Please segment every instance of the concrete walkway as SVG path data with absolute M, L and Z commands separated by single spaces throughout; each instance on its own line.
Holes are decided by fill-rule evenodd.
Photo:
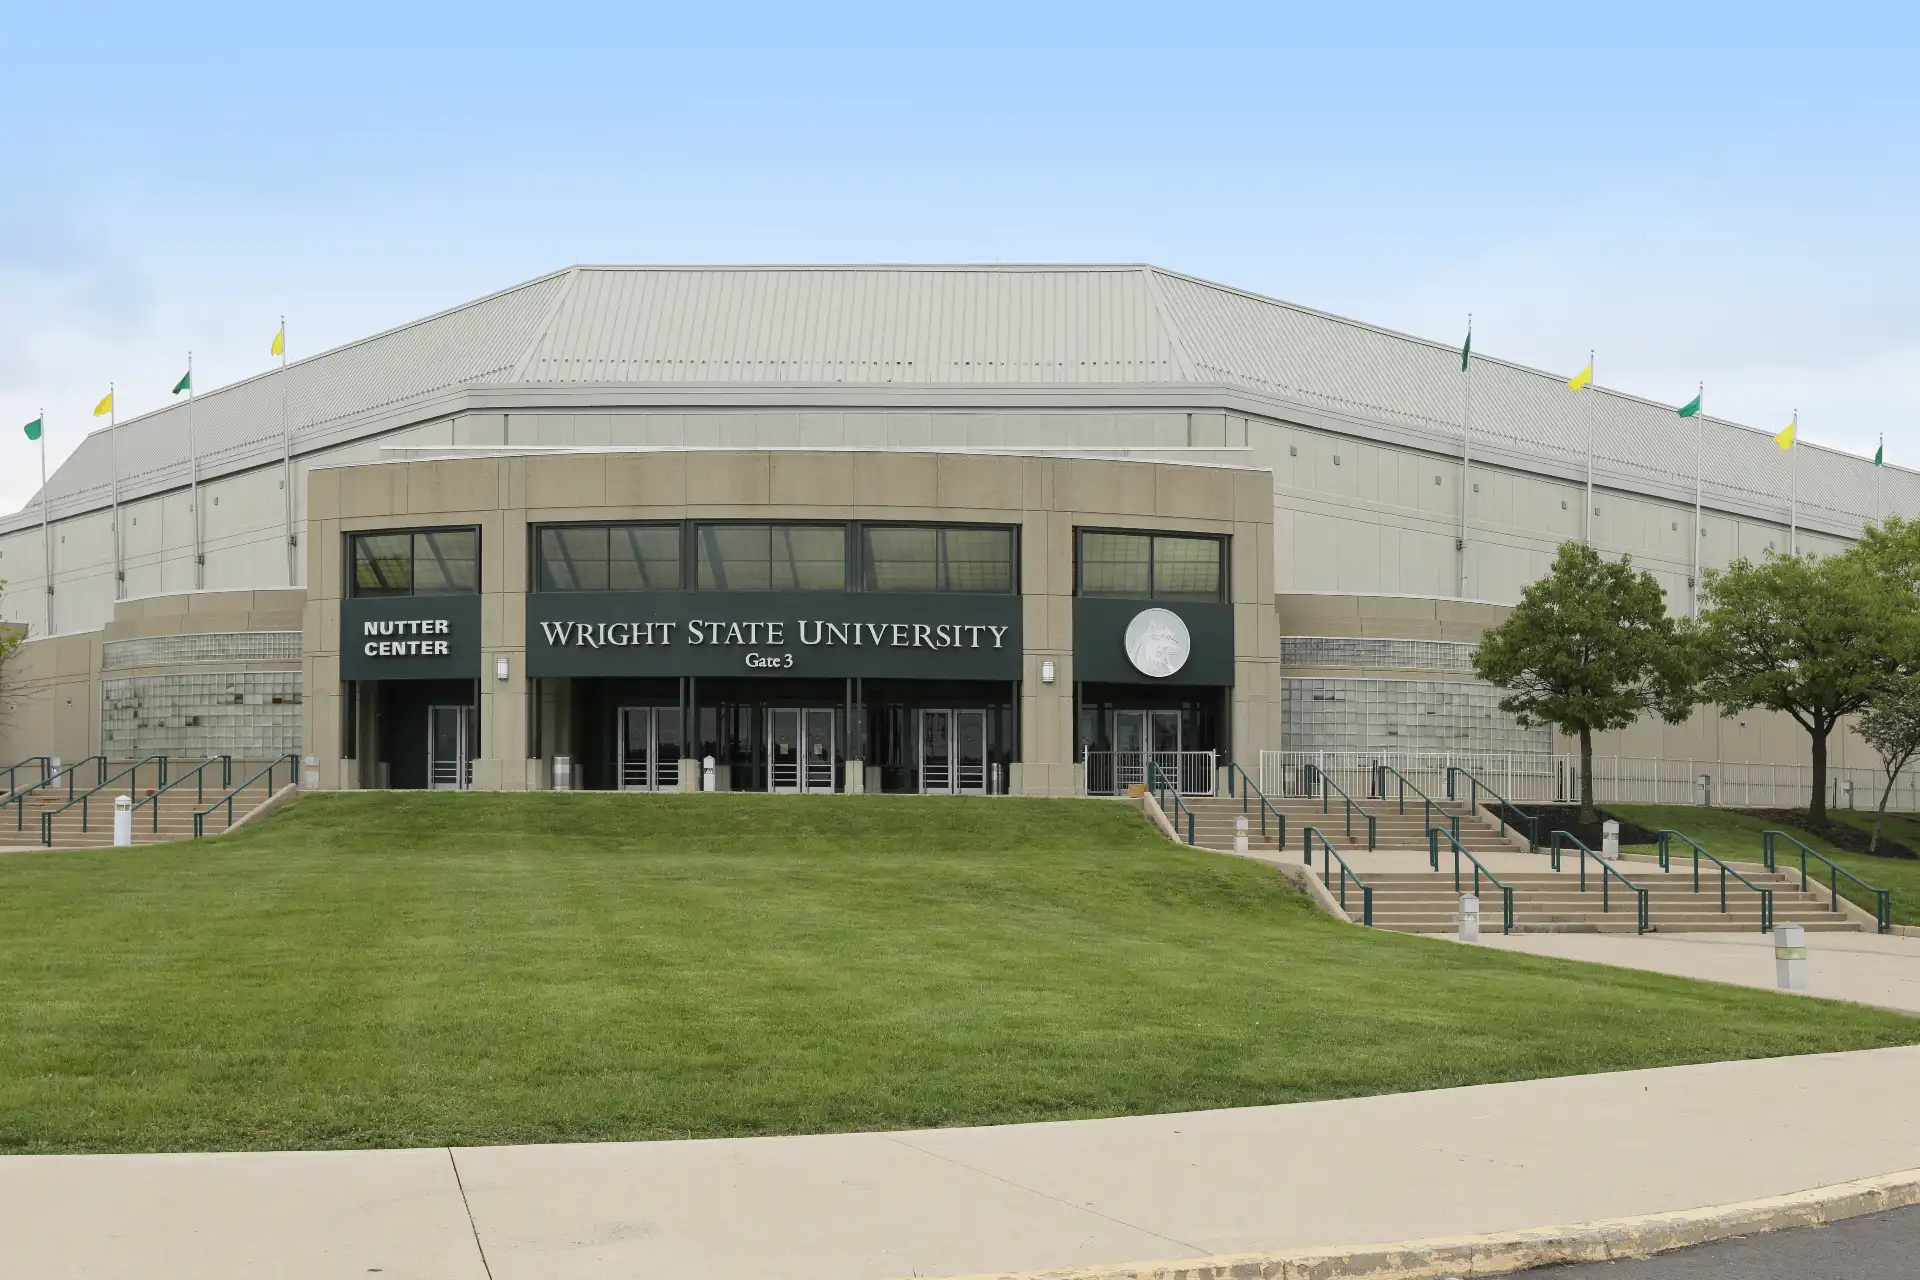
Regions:
M 1693 978 L 1771 989 L 1776 985 L 1772 935 L 1742 934 L 1482 934 L 1482 945 L 1540 955 L 1649 970 Z M 1810 932 L 1806 935 L 1810 966 L 1810 994 L 1920 1014 L 1920 937 L 1838 932 Z
M 986 1129 L 712 1141 L 327 1153 L 0 1158 L 0 1273 L 44 1280 L 409 1277 L 437 1280 L 572 1280 L 697 1274 L 707 1280 L 790 1277 L 854 1280 L 1003 1272 L 1516 1229 L 1740 1201 L 1920 1166 L 1920 1047 L 1558 1079 L 1290 1106 Z

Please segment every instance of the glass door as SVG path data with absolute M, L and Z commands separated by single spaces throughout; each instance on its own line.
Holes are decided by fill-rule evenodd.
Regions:
M 803 782 L 801 763 L 801 710 L 786 708 L 771 708 L 768 712 L 768 735 L 769 791 L 793 794 L 802 790 Z
M 1148 742 L 1148 725 L 1149 713 L 1142 711 L 1115 711 L 1114 716 L 1114 771 L 1116 790 L 1123 790 L 1131 785 L 1145 783 Z
M 1156 710 L 1149 713 L 1150 748 L 1152 761 L 1157 766 L 1159 777 L 1180 789 L 1183 794 L 1189 792 L 1188 782 L 1183 773 L 1183 757 L 1181 753 L 1181 716 L 1179 710 Z
M 954 725 L 954 756 L 955 790 L 961 794 L 987 795 L 988 778 L 986 711 L 982 710 L 957 710 L 952 713 Z
M 831 794 L 835 789 L 835 765 L 834 724 L 835 714 L 831 709 L 815 708 L 802 712 L 805 722 L 805 766 L 804 791 Z
M 681 755 L 680 735 L 681 713 L 677 707 L 623 707 L 618 710 L 619 746 L 619 786 L 621 790 L 659 791 L 677 789 L 679 780 L 678 765 Z
M 472 733 L 478 726 L 471 707 L 455 705 L 429 706 L 428 725 L 428 786 L 435 790 L 464 790 L 471 786 Z
M 923 710 L 919 712 L 921 722 L 919 772 L 920 792 L 925 793 L 947 793 L 953 789 L 952 726 L 952 713 L 945 710 Z

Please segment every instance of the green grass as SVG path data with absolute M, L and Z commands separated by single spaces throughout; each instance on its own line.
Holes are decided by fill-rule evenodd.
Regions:
M 1714 853 L 1730 861 L 1762 862 L 1761 832 L 1771 827 L 1786 830 L 1871 885 L 1892 891 L 1892 917 L 1896 924 L 1920 925 L 1920 860 L 1874 856 L 1844 851 L 1800 827 L 1788 826 L 1737 811 L 1673 805 L 1609 805 L 1604 808 L 1648 827 L 1678 829 Z M 1872 911 L 1872 897 L 1842 878 L 1840 885 L 1842 895 Z M 1798 851 L 1783 845 L 1780 851 L 1781 865 L 1799 869 Z M 1864 819 L 1863 826 L 1870 826 L 1872 815 L 1830 810 L 1837 821 Z M 1808 858 L 1808 875 L 1818 873 L 1822 884 L 1827 884 L 1827 868 Z M 1651 847 L 1629 848 L 1633 852 L 1653 852 Z M 1905 841 L 1910 837 L 1904 832 L 1893 837 Z M 1920 847 L 1920 836 L 1915 836 L 1915 847 Z
M 710 1136 L 991 1123 L 1270 1103 L 1664 1064 L 1916 1043 L 1920 1022 L 1881 1011 L 1377 933 L 1326 920 L 1268 867 L 1163 843 L 1128 805 L 1108 802 L 701 796 L 317 795 L 229 839 L 138 850 L 20 855 L 0 861 L 0 1151 L 27 1152 L 388 1146 Z

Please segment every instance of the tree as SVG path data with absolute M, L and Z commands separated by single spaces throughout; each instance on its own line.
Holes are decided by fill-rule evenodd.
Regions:
M 1722 571 L 1708 570 L 1702 577 L 1703 608 L 1696 634 L 1703 667 L 1701 692 L 1727 715 L 1755 706 L 1787 713 L 1809 733 L 1813 771 L 1808 819 L 1817 826 L 1825 823 L 1828 736 L 1843 717 L 1867 708 L 1876 694 L 1913 667 L 1914 635 L 1920 620 L 1913 592 L 1893 589 L 1870 555 L 1857 547 L 1836 555 L 1771 555 L 1757 564 L 1742 557 Z
M 1878 804 L 1868 852 L 1875 852 L 1893 787 L 1899 774 L 1920 752 L 1920 678 L 1908 676 L 1895 681 L 1875 694 L 1869 708 L 1856 724 L 1857 733 L 1880 755 L 1887 782 Z
M 1673 723 L 1684 719 L 1695 701 L 1688 647 L 1667 610 L 1663 589 L 1651 574 L 1634 568 L 1630 557 L 1608 562 L 1589 545 L 1570 541 L 1560 547 L 1550 574 L 1529 585 L 1507 620 L 1484 633 L 1472 659 L 1478 676 L 1507 692 L 1498 705 L 1525 726 L 1551 724 L 1579 740 L 1581 759 L 1581 821 L 1597 821 L 1593 803 L 1593 733 L 1626 727 L 1650 711 Z

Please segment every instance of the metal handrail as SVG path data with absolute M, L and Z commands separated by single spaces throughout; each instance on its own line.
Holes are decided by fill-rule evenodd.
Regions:
M 156 785 L 163 787 L 167 784 L 167 757 L 163 755 L 152 755 L 135 761 L 103 780 L 97 785 L 55 808 L 43 810 L 40 815 L 42 844 L 50 848 L 53 841 L 52 831 L 54 817 L 78 804 L 82 808 L 81 832 L 89 831 L 91 798 L 122 777 L 130 777 L 128 785 L 131 790 L 138 790 L 138 770 L 149 763 L 157 763 L 159 777 Z
M 232 807 L 234 799 L 262 777 L 267 778 L 267 795 L 270 800 L 274 794 L 273 773 L 284 762 L 288 767 L 290 784 L 297 775 L 299 764 L 299 753 L 288 753 L 269 762 L 267 766 L 241 783 L 205 809 L 193 813 L 193 838 L 202 838 L 204 834 L 204 819 L 224 805 L 227 809 L 227 828 L 231 827 L 234 820 Z
M 1586 890 L 1586 863 L 1590 856 L 1602 871 L 1603 913 L 1610 912 L 1609 877 L 1617 879 L 1637 897 L 1637 932 L 1643 934 L 1650 930 L 1648 890 L 1632 882 L 1609 861 L 1596 854 L 1580 840 L 1565 830 L 1556 830 L 1551 833 L 1551 866 L 1556 873 L 1560 870 L 1562 840 L 1570 842 L 1580 850 L 1579 875 L 1579 889 L 1583 894 Z
M 1480 890 L 1480 877 L 1484 874 L 1491 883 L 1503 892 L 1503 933 L 1511 934 L 1513 924 L 1513 890 L 1490 871 L 1445 828 L 1431 827 L 1428 832 L 1430 849 L 1430 865 L 1435 871 L 1439 871 L 1438 854 L 1438 838 L 1444 835 L 1451 843 L 1454 853 L 1453 879 L 1456 893 L 1461 889 L 1460 859 L 1463 854 L 1473 866 L 1473 891 L 1477 898 Z
M 1459 832 L 1459 816 L 1447 813 L 1443 805 L 1433 800 L 1416 784 L 1407 779 L 1396 767 L 1376 762 L 1376 790 L 1384 801 L 1385 797 L 1384 778 L 1389 773 L 1399 780 L 1398 812 L 1403 815 L 1406 811 L 1405 792 L 1411 788 L 1423 803 L 1423 829 L 1431 828 L 1433 811 L 1437 809 L 1443 818 L 1449 819 L 1452 834 L 1457 839 Z
M 1323 770 L 1317 772 L 1320 780 L 1324 813 L 1330 813 L 1330 793 L 1335 792 L 1341 795 L 1345 804 L 1345 833 L 1350 839 L 1353 834 L 1352 818 L 1356 810 L 1367 822 L 1367 847 L 1369 851 L 1376 849 L 1377 837 L 1377 820 L 1366 809 L 1355 802 L 1350 795 Z
M 1237 761 L 1229 761 L 1227 767 L 1227 783 L 1229 797 L 1237 795 L 1242 799 L 1243 814 L 1249 812 L 1249 799 L 1257 797 L 1260 807 L 1261 833 L 1264 839 L 1267 828 L 1267 815 L 1271 812 L 1277 823 L 1276 849 L 1284 849 L 1286 837 L 1286 815 L 1272 804 L 1252 778 Z M 1236 793 L 1234 777 L 1237 772 L 1242 785 Z
M 1529 851 L 1539 847 L 1539 817 L 1519 807 L 1463 767 L 1448 764 L 1446 772 L 1446 791 L 1449 799 L 1456 799 L 1454 775 L 1458 774 L 1468 779 L 1470 784 L 1470 809 L 1478 811 L 1478 790 L 1486 790 L 1500 805 L 1498 812 L 1501 836 L 1506 833 L 1508 811 L 1525 820 Z M 1518 830 L 1521 824 L 1515 821 L 1514 825 Z
M 1764 863 L 1769 871 L 1777 871 L 1775 837 L 1787 839 L 1800 849 L 1801 890 L 1805 892 L 1808 884 L 1807 857 L 1812 857 L 1826 864 L 1830 870 L 1831 911 L 1839 912 L 1838 878 L 1844 876 L 1865 891 L 1874 895 L 1877 932 L 1884 934 L 1891 931 L 1891 890 L 1871 886 L 1857 875 L 1783 830 L 1769 829 L 1762 832 Z
M 77 770 L 90 763 L 97 765 L 99 781 L 104 782 L 107 757 L 100 755 L 86 757 L 45 777 L 39 782 L 15 790 L 0 800 L 0 810 L 10 803 L 16 805 L 16 830 L 24 830 L 25 797 L 50 786 L 63 776 L 68 778 L 68 796 L 71 801 L 76 793 L 76 782 Z
M 1370 927 L 1373 922 L 1373 889 L 1351 870 L 1344 859 L 1321 832 L 1312 826 L 1306 826 L 1302 832 L 1303 852 L 1306 866 L 1311 867 L 1313 841 L 1317 837 L 1327 856 L 1322 863 L 1322 886 L 1332 889 L 1332 864 L 1338 861 L 1340 873 L 1338 892 L 1341 909 L 1346 911 L 1346 886 L 1349 879 L 1362 891 L 1363 924 Z
M 1168 781 L 1156 762 L 1149 760 L 1147 764 L 1147 784 L 1154 789 L 1156 802 L 1165 810 L 1164 796 L 1170 791 L 1174 803 L 1173 812 L 1166 816 L 1178 832 L 1178 817 L 1183 810 L 1187 820 L 1186 842 L 1191 846 L 1196 845 L 1194 811 L 1182 801 L 1177 785 Z
M 132 808 L 135 812 L 141 807 L 151 805 L 151 829 L 157 834 L 160 796 L 192 779 L 196 781 L 196 804 L 205 804 L 204 789 L 205 770 L 216 764 L 222 765 L 222 780 L 220 785 L 223 789 L 231 785 L 232 759 L 230 755 L 222 755 L 208 758 L 172 781 L 164 783 L 151 794 L 135 801 Z
M 1676 830 L 1662 830 L 1657 833 L 1660 865 L 1663 871 L 1670 873 L 1670 841 L 1677 836 L 1693 850 L 1693 891 L 1699 893 L 1699 859 L 1704 856 L 1720 867 L 1720 911 L 1727 915 L 1727 879 L 1729 875 L 1761 896 L 1761 933 L 1771 932 L 1773 925 L 1773 890 L 1755 884 L 1720 858 L 1705 849 L 1683 833 Z
M 6 776 L 5 793 L 10 796 L 16 789 L 16 775 L 18 770 L 37 763 L 39 767 L 41 784 L 45 784 L 52 769 L 52 760 L 50 756 L 41 755 L 28 757 L 12 765 L 0 769 Z

